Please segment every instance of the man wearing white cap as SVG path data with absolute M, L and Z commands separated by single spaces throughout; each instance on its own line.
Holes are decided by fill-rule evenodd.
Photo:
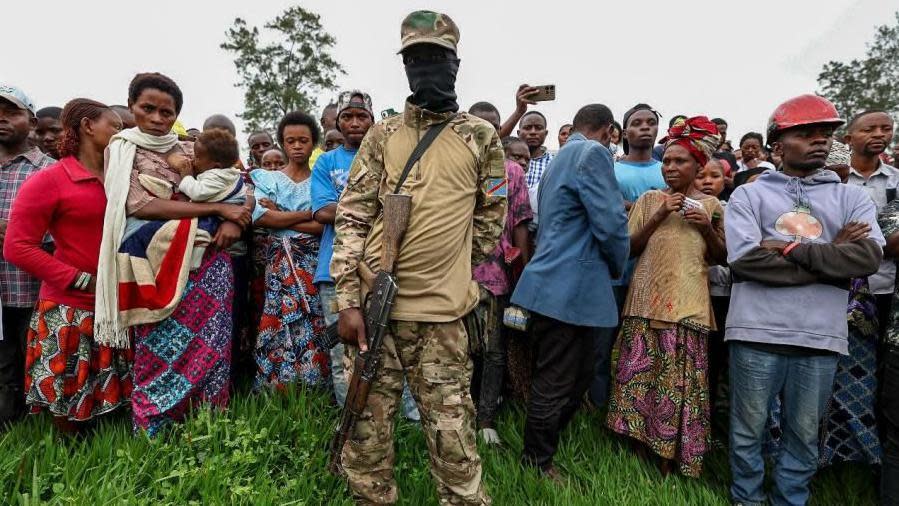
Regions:
M 32 311 L 38 296 L 39 282 L 3 259 L 0 259 L 0 299 L 2 303 L 2 316 L 3 330 L 0 336 L 0 424 L 16 419 L 24 413 L 24 395 L 23 391 L 25 339 Z M 5 237 L 6 227 L 13 201 L 26 178 L 36 171 L 51 164 L 55 161 L 27 143 L 29 134 L 36 125 L 35 107 L 32 101 L 18 88 L 0 83 L 0 247 Z

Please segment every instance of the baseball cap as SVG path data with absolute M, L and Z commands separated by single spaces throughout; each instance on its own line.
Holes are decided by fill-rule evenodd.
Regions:
M 372 107 L 372 101 L 370 96 L 366 93 L 357 89 L 344 91 L 339 94 L 337 112 L 338 116 L 343 110 L 350 108 L 358 108 L 363 109 L 367 112 L 374 118 Z
M 20 89 L 10 85 L 0 84 L 0 97 L 11 102 L 21 109 L 28 110 L 33 115 L 36 113 L 36 108 L 34 104 L 28 96 Z
M 460 36 L 457 25 L 448 15 L 426 10 L 411 12 L 401 23 L 401 52 L 413 45 L 425 43 L 437 45 L 456 52 Z

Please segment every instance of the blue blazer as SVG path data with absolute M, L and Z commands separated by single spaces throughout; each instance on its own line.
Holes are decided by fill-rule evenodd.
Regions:
M 596 327 L 614 327 L 618 321 L 618 312 L 610 280 L 619 278 L 624 270 L 629 253 L 629 240 L 625 208 L 614 174 L 612 156 L 606 147 L 577 133 L 572 135 L 543 174 L 538 193 L 539 222 L 536 253 L 525 269 L 512 296 L 513 303 L 536 313 L 574 325 Z

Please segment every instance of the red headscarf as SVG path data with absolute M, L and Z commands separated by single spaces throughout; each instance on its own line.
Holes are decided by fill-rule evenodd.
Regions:
M 687 149 L 700 165 L 704 166 L 720 144 L 720 136 L 716 125 L 705 116 L 698 116 L 690 118 L 678 120 L 669 130 L 667 135 L 663 140 L 666 149 L 675 143 Z

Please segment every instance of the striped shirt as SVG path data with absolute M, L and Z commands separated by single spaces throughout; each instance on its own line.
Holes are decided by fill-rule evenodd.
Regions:
M 36 148 L 32 148 L 25 152 L 0 165 L 0 218 L 4 223 L 8 221 L 13 202 L 26 178 L 38 170 L 53 164 L 54 160 Z M 23 271 L 0 258 L 0 299 L 4 306 L 27 308 L 34 306 L 37 300 L 40 286 L 40 282 Z

